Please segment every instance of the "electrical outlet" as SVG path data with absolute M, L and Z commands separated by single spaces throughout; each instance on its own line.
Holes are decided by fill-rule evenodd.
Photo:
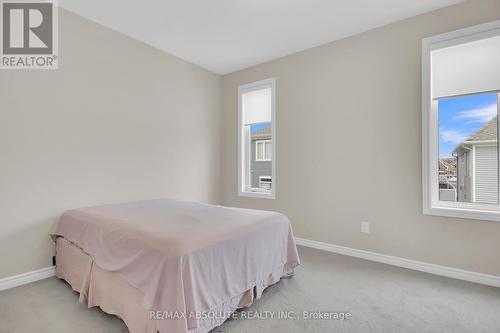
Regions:
M 361 232 L 364 233 L 370 233 L 370 222 L 362 221 L 361 224 Z

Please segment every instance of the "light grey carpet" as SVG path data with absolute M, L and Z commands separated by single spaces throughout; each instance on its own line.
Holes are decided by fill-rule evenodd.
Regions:
M 300 252 L 302 264 L 293 278 L 283 280 L 265 291 L 263 298 L 247 309 L 247 315 L 261 315 L 291 310 L 298 319 L 292 320 L 232 319 L 212 332 L 260 333 L 269 332 L 285 333 L 292 332 L 472 332 L 500 332 L 500 289 L 446 278 L 301 247 Z M 127 328 L 120 319 L 104 313 L 98 308 L 88 309 L 78 302 L 78 296 L 66 283 L 54 277 L 39 282 L 0 292 L 0 332 L 81 333 L 101 333 L 127 332 Z M 300 319 L 304 311 L 348 312 L 353 316 L 348 320 L 306 320 Z

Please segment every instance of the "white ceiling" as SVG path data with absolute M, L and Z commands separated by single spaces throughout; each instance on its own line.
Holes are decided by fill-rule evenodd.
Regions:
M 141 0 L 61 0 L 60 5 L 64 8 L 141 41 L 219 74 L 225 74 L 336 40 L 423 13 L 460 2 L 462 0 Z

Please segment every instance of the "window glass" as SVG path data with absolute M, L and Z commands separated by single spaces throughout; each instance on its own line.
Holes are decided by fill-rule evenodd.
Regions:
M 498 116 L 497 93 L 486 93 L 438 99 L 439 157 L 438 163 L 439 201 L 449 201 L 494 204 L 499 204 L 498 149 L 498 136 L 497 132 Z
M 269 141 L 265 143 L 265 159 L 267 160 L 271 160 L 271 153 L 272 149 L 271 146 L 272 148 L 271 141 L 270 143 Z
M 266 123 L 251 125 L 251 141 L 256 153 L 255 157 L 250 163 L 251 179 L 251 188 L 254 192 L 256 190 L 258 191 L 263 190 L 268 191 L 272 188 L 267 182 L 271 183 L 272 171 L 272 167 L 271 148 L 272 144 L 271 135 L 271 122 Z M 264 179 L 264 183 L 260 180 Z
M 264 146 L 263 142 L 257 142 L 257 158 L 258 160 L 262 160 L 264 157 Z

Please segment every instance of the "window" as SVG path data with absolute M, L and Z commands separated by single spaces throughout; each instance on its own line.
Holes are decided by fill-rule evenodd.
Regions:
M 263 189 L 271 190 L 272 188 L 272 178 L 267 176 L 260 176 L 259 179 L 259 187 Z
M 500 21 L 489 23 L 429 38 L 423 40 L 422 57 L 422 85 L 423 195 L 423 214 L 500 221 L 500 202 L 498 126 L 498 116 L 500 103 Z
M 256 149 L 256 161 L 272 161 L 271 157 L 273 156 L 271 155 L 272 149 L 272 141 L 270 140 L 257 140 L 255 141 Z
M 238 177 L 239 195 L 260 198 L 275 199 L 276 184 L 271 181 L 275 178 L 276 169 L 275 110 L 275 79 L 270 79 L 264 80 L 240 86 L 238 90 Z

